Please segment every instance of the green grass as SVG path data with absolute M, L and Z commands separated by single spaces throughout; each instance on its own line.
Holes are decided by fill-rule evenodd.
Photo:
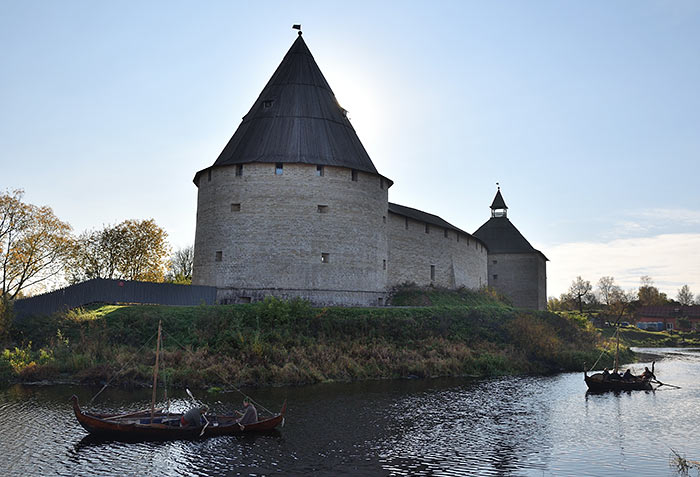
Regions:
M 665 331 L 657 332 L 644 330 L 630 326 L 630 327 L 620 327 L 620 338 L 621 342 L 628 346 L 649 347 L 671 347 L 700 346 L 700 333 L 696 331 L 690 332 L 681 332 L 675 331 L 671 332 Z M 615 331 L 615 327 L 607 327 L 600 330 L 603 336 L 610 339 L 614 337 Z
M 360 308 L 313 308 L 307 302 L 270 299 L 254 304 L 183 307 L 98 305 L 48 317 L 37 317 L 20 321 L 12 329 L 13 346 L 23 347 L 32 342 L 31 350 L 15 359 L 9 368 L 0 361 L 0 379 L 28 380 L 66 378 L 86 382 L 99 382 L 118 374 L 116 381 L 123 384 L 146 384 L 150 382 L 158 322 L 162 321 L 164 330 L 162 372 L 171 384 L 199 387 L 235 385 L 273 385 L 406 377 L 411 376 L 425 377 L 471 375 L 483 376 L 519 373 L 544 373 L 562 370 L 582 370 L 584 361 L 592 364 L 608 342 L 574 318 L 551 313 L 517 310 L 484 292 L 408 289 L 394 294 L 394 300 L 407 303 L 429 299 L 431 306 Z

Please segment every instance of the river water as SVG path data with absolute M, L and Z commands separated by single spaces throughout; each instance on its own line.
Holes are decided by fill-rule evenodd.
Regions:
M 669 465 L 671 448 L 690 459 L 700 460 L 700 350 L 656 349 L 643 351 L 662 355 L 655 367 L 659 380 L 681 386 L 681 390 L 663 386 L 657 390 L 587 395 L 582 373 L 568 373 L 551 376 L 472 380 L 466 379 L 398 380 L 254 390 L 255 399 L 275 411 L 288 399 L 286 426 L 271 435 L 218 437 L 194 441 L 121 443 L 91 439 L 75 420 L 68 398 L 75 393 L 85 404 L 98 389 L 74 386 L 14 386 L 0 389 L 0 476 L 100 475 L 143 476 L 330 475 L 561 476 L 677 476 Z M 95 400 L 91 409 L 131 410 L 150 406 L 150 390 L 132 391 L 108 389 Z M 198 394 L 216 413 L 240 406 L 240 395 L 236 393 Z M 191 406 L 185 393 L 172 391 L 172 410 Z M 639 372 L 649 362 L 632 365 Z

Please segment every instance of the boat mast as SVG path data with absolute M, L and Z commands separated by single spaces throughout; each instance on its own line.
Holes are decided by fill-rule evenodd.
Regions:
M 617 335 L 616 346 L 616 350 L 614 364 L 614 372 L 617 373 L 618 371 L 618 364 L 619 344 L 620 338 L 619 333 L 619 329 L 620 323 L 618 319 L 616 334 Z
M 155 410 L 155 404 L 157 385 L 157 380 L 159 364 L 159 360 L 161 339 L 161 322 L 159 319 L 156 353 L 156 357 L 154 370 L 153 381 L 152 401 L 151 406 L 151 423 L 153 422 Z

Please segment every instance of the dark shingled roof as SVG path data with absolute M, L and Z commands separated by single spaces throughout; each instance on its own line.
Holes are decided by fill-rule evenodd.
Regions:
M 458 232 L 469 237 L 478 238 L 469 233 L 462 230 L 456 227 L 437 216 L 412 208 L 392 203 L 389 203 L 389 212 L 399 215 L 401 215 L 417 221 L 426 223 Z M 481 239 L 479 242 L 483 242 Z
M 656 317 L 661 318 L 676 318 L 681 317 L 696 318 L 700 318 L 700 306 L 696 305 L 684 306 L 686 305 L 661 305 L 659 306 L 643 306 L 637 309 L 635 313 L 637 317 L 643 317 L 652 318 Z
M 280 163 L 302 163 L 344 167 L 379 174 L 346 116 L 346 111 L 340 106 L 302 37 L 298 36 L 256 101 L 212 167 L 253 162 Z
M 490 253 L 539 253 L 545 260 L 549 260 L 542 253 L 533 247 L 510 221 L 507 217 L 492 217 L 475 232 L 474 236 L 486 243 Z
M 507 209 L 507 207 L 504 200 L 502 196 L 499 188 L 495 197 L 490 207 L 492 210 L 499 209 Z

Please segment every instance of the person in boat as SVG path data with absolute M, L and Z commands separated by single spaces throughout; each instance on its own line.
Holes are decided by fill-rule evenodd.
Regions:
M 615 369 L 614 371 L 610 373 L 609 378 L 611 380 L 620 380 L 622 379 L 622 375 L 618 372 Z
M 610 373 L 607 367 L 605 367 L 602 373 L 603 377 L 604 380 L 608 380 L 610 377 Z
M 625 372 L 623 376 L 623 380 L 630 380 L 634 377 L 629 368 L 625 371 Z
M 643 378 L 642 379 L 646 380 L 655 379 L 655 375 L 650 371 L 648 367 L 645 367 L 645 369 L 641 376 Z
M 202 426 L 202 420 L 207 420 L 205 415 L 208 410 L 208 406 L 204 405 L 202 406 L 193 408 L 187 411 L 182 417 L 180 423 L 181 427 L 198 426 Z
M 244 410 L 241 417 L 238 421 L 239 427 L 244 431 L 246 425 L 257 423 L 258 419 L 257 411 L 255 407 L 248 397 L 245 397 L 243 402 Z

